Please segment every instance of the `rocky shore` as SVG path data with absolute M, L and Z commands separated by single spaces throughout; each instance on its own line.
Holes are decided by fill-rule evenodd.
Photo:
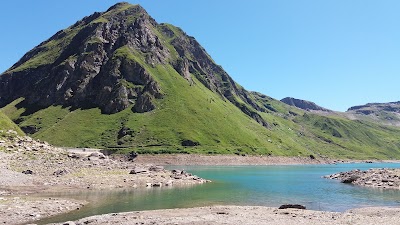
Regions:
M 64 222 L 58 224 L 69 225 L 82 225 L 86 224 L 95 225 L 119 224 L 124 225 L 138 224 L 143 225 L 151 225 L 155 224 L 160 225 L 221 225 L 219 224 L 240 225 L 246 224 L 253 225 L 259 224 L 268 225 L 307 224 L 324 225 L 351 224 L 374 225 L 379 224 L 386 225 L 399 224 L 400 212 L 400 208 L 366 208 L 354 209 L 341 213 L 294 209 L 281 209 L 269 207 L 255 206 L 213 206 L 211 207 L 204 207 L 180 209 L 171 209 L 108 214 L 92 216 L 75 221 Z
M 70 199 L 48 198 L 42 198 L 26 196 L 20 197 L 6 196 L 2 196 L 0 199 L 0 224 L 21 224 L 34 221 L 46 217 L 48 217 L 63 213 L 69 212 L 75 210 L 79 210 L 87 202 Z
M 376 168 L 378 169 L 370 169 L 365 171 L 359 170 L 355 170 L 324 176 L 324 178 L 339 180 L 343 183 L 348 183 L 362 186 L 378 188 L 387 189 L 400 189 L 400 169 Z
M 126 157 L 114 157 L 105 155 L 98 150 L 88 149 L 63 149 L 52 146 L 45 142 L 33 140 L 32 138 L 18 136 L 12 131 L 0 131 L 0 224 L 12 224 L 31 223 L 42 218 L 81 209 L 87 202 L 70 199 L 35 197 L 34 193 L 62 192 L 72 190 L 82 190 L 136 188 L 163 188 L 163 186 L 172 186 L 202 184 L 208 181 L 182 170 L 165 170 L 161 165 L 278 165 L 332 163 L 331 161 L 305 157 L 235 156 L 218 155 L 214 156 L 194 155 L 150 155 Z M 197 224 L 292 224 L 296 223 L 313 224 L 394 224 L 400 215 L 400 209 L 379 208 L 356 209 L 343 213 L 325 212 L 294 209 L 280 209 L 267 207 L 241 206 L 214 206 L 184 209 L 174 209 L 121 213 L 98 215 L 72 222 L 65 222 L 60 224 Z M 332 179 L 349 180 L 355 184 L 385 188 L 399 188 L 399 180 L 400 170 L 384 169 L 372 169 L 368 171 L 353 171 L 327 176 Z
M 0 219 L 0 223 L 7 224 L 17 224 L 27 221 L 33 221 L 44 217 L 77 209 L 83 203 L 75 200 L 36 198 L 29 198 L 30 194 L 39 193 L 59 192 L 73 190 L 111 189 L 126 188 L 161 188 L 165 186 L 175 186 L 201 184 L 209 181 L 181 170 L 167 170 L 160 166 L 152 164 L 141 164 L 130 158 L 113 158 L 105 155 L 98 151 L 88 150 L 70 151 L 52 146 L 45 142 L 35 140 L 26 136 L 22 137 L 11 131 L 0 131 Z M 29 213 L 34 209 L 35 213 Z

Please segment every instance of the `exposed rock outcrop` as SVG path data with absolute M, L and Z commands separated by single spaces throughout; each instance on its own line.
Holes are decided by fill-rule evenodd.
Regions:
M 359 185 L 362 186 L 379 188 L 386 189 L 400 189 L 400 169 L 392 169 L 383 168 L 379 169 L 370 169 L 365 171 L 359 170 L 355 170 L 324 176 L 324 178 L 339 180 L 343 183 Z

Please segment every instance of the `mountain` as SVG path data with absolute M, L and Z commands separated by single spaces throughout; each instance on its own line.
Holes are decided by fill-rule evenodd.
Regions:
M 396 102 L 382 103 L 370 103 L 363 105 L 350 107 L 346 112 L 350 117 L 356 118 L 362 120 L 367 120 L 375 122 L 378 122 L 383 124 L 396 126 L 400 126 L 400 101 Z
M 15 64 L 0 76 L 0 106 L 3 112 L 29 135 L 60 146 L 104 148 L 124 152 L 135 150 L 141 153 L 165 153 L 250 154 L 350 158 L 398 158 L 400 154 L 400 129 L 366 121 L 354 121 L 338 115 L 320 115 L 293 107 L 260 93 L 247 91 L 233 80 L 210 56 L 198 42 L 179 28 L 169 24 L 156 22 L 141 6 L 120 2 L 102 13 L 97 12 L 60 31 L 28 52 Z
M 327 111 L 332 111 L 315 104 L 314 102 L 303 100 L 290 97 L 287 97 L 280 100 L 280 101 L 289 105 L 294 106 L 301 109 L 306 110 L 310 110 Z

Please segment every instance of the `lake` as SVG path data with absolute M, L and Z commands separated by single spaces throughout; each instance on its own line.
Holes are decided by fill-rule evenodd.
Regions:
M 183 169 L 204 178 L 212 180 L 212 183 L 187 187 L 157 188 L 105 191 L 87 191 L 62 193 L 50 197 L 69 197 L 86 200 L 91 202 L 78 211 L 42 220 L 38 223 L 62 222 L 98 214 L 143 210 L 174 208 L 180 208 L 215 205 L 253 205 L 277 207 L 286 203 L 300 204 L 305 205 L 308 209 L 340 212 L 351 208 L 371 206 L 400 206 L 400 190 L 384 190 L 361 187 L 342 183 L 338 181 L 321 178 L 322 176 L 348 170 L 357 169 L 365 170 L 371 168 L 400 168 L 400 163 L 375 163 L 371 164 L 363 163 L 327 165 L 301 165 L 279 166 L 169 166 L 168 169 Z

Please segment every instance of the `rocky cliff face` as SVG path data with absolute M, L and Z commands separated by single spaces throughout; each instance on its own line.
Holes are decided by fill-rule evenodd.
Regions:
M 164 97 L 160 86 L 143 65 L 157 66 L 155 65 L 169 64 L 191 84 L 194 84 L 192 76 L 196 77 L 201 83 L 211 90 L 218 93 L 241 109 L 245 113 L 264 126 L 269 124 L 256 112 L 264 110 L 248 97 L 249 93 L 234 82 L 230 76 L 219 66 L 215 64 L 213 60 L 193 37 L 188 36 L 180 29 L 168 24 L 159 24 L 147 14 L 141 6 L 124 3 L 118 3 L 103 13 L 95 13 L 79 21 L 72 26 L 57 33 L 52 37 L 27 53 L 14 65 L 0 76 L 0 107 L 5 105 L 20 97 L 25 98 L 24 104 L 45 108 L 51 105 L 71 106 L 77 108 L 85 108 L 98 107 L 106 114 L 119 112 L 133 105 L 132 110 L 140 113 L 150 111 L 156 108 L 155 100 Z
M 53 104 L 85 108 L 90 107 L 100 107 L 104 113 L 114 113 L 127 108 L 130 104 L 134 104 L 134 110 L 138 112 L 145 112 L 154 109 L 153 99 L 162 97 L 161 90 L 157 83 L 141 65 L 135 61 L 126 57 L 123 51 L 136 51 L 146 55 L 147 63 L 165 63 L 169 56 L 169 51 L 161 44 L 160 40 L 152 29 L 156 25 L 154 20 L 148 16 L 144 9 L 139 6 L 133 6 L 126 4 L 117 4 L 104 13 L 96 13 L 79 21 L 69 28 L 61 31 L 29 52 L 19 61 L 0 77 L 0 105 L 4 105 L 17 98 L 24 97 L 27 104 L 45 107 Z
M 283 102 L 289 105 L 306 110 L 312 110 L 327 111 L 331 111 L 327 109 L 319 106 L 313 102 L 308 101 L 294 98 L 288 97 L 285 98 L 280 101 Z

